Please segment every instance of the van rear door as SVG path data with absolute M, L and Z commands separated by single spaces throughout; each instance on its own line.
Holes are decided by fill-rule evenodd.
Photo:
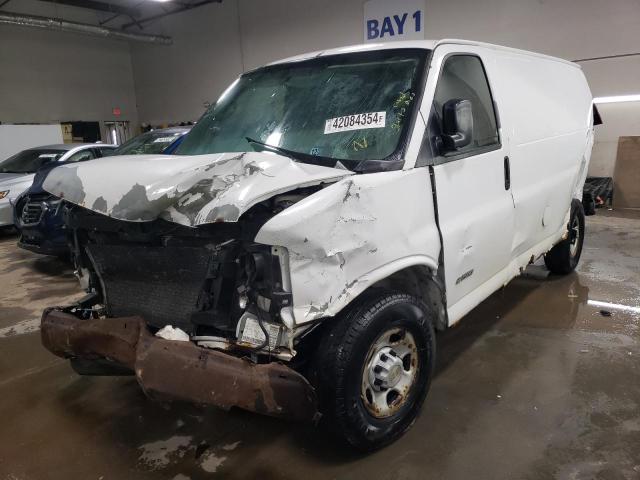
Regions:
M 482 50 L 467 46 L 463 54 L 452 45 L 443 45 L 434 50 L 430 75 L 438 75 L 427 124 L 427 132 L 432 157 L 431 161 L 437 196 L 439 223 L 442 236 L 445 279 L 450 322 L 453 323 L 501 285 L 501 276 L 511 260 L 511 249 L 514 226 L 514 205 L 510 189 L 508 147 L 501 141 L 498 117 L 490 84 L 489 58 L 485 58 Z M 471 107 L 473 126 L 471 139 L 461 140 L 464 135 L 455 137 L 455 123 L 451 110 L 457 106 L 463 109 Z M 425 97 L 430 94 L 428 85 Z M 453 147 L 457 140 L 459 147 Z

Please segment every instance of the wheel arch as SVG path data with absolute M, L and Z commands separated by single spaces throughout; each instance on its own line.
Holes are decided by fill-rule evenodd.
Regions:
M 344 295 L 330 306 L 327 312 L 328 316 L 335 316 L 339 314 L 356 300 L 376 289 L 392 290 L 410 294 L 422 299 L 431 310 L 434 316 L 434 327 L 438 330 L 443 330 L 449 325 L 446 310 L 446 299 L 444 283 L 440 278 L 438 266 L 434 260 L 425 256 L 413 256 L 401 259 L 373 270 L 356 281 L 349 289 L 345 290 Z
M 383 288 L 387 290 L 392 290 L 410 294 L 423 300 L 430 309 L 433 315 L 434 326 L 437 330 L 441 331 L 446 329 L 448 325 L 446 306 L 446 299 L 444 282 L 441 281 L 438 276 L 438 270 L 424 264 L 415 264 L 398 270 L 384 278 L 379 280 L 365 291 L 376 288 Z

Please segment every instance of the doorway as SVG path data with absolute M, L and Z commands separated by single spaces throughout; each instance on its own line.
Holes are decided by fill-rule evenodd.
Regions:
M 67 122 L 62 122 L 61 125 L 63 132 L 63 137 L 64 143 L 94 143 L 101 140 L 101 135 L 99 122 L 87 121 L 69 121 Z
M 130 138 L 130 129 L 128 121 L 110 121 L 108 122 L 104 122 L 105 136 L 105 143 L 109 143 L 117 145 L 120 145 L 126 141 Z

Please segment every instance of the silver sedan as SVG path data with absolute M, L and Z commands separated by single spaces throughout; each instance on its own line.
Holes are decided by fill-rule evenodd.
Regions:
M 14 200 L 21 194 L 30 187 L 34 179 L 36 171 L 40 168 L 52 162 L 63 163 L 84 161 L 108 155 L 108 151 L 115 149 L 116 145 L 98 144 L 76 144 L 63 144 L 43 146 L 24 150 L 0 162 L 0 228 L 13 225 L 13 210 Z

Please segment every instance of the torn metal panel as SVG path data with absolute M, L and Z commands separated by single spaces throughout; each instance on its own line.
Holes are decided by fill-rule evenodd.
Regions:
M 242 214 L 252 206 L 277 194 L 296 188 L 331 182 L 353 174 L 345 170 L 300 163 L 274 153 L 250 152 L 187 156 L 132 156 L 108 157 L 80 164 L 72 164 L 53 169 L 42 186 L 45 190 L 67 201 L 120 220 L 133 221 L 150 221 L 159 218 L 188 226 L 220 222 L 236 222 Z
M 427 170 L 419 169 L 352 176 L 344 179 L 302 200 L 269 220 L 258 233 L 256 241 L 264 244 L 284 246 L 288 249 L 294 308 L 293 313 L 297 325 L 323 317 L 333 316 L 369 286 L 396 271 L 415 265 L 425 265 L 436 272 L 440 246 Z
M 315 392 L 307 380 L 296 371 L 279 363 L 256 364 L 229 354 L 196 346 L 190 342 L 167 341 L 146 336 L 141 339 L 137 352 L 136 376 L 145 393 L 152 398 L 160 400 L 167 398 L 203 404 L 213 405 L 226 410 L 235 407 L 267 415 L 304 421 L 312 421 L 317 411 Z
M 65 358 L 75 357 L 82 358 L 100 357 L 109 359 L 123 366 L 133 370 L 135 362 L 135 350 L 140 334 L 140 329 L 146 327 L 139 317 L 120 318 L 116 320 L 108 318 L 89 321 L 81 321 L 69 314 L 65 313 L 54 307 L 46 309 L 43 313 L 41 328 L 41 337 L 43 346 L 56 355 Z

